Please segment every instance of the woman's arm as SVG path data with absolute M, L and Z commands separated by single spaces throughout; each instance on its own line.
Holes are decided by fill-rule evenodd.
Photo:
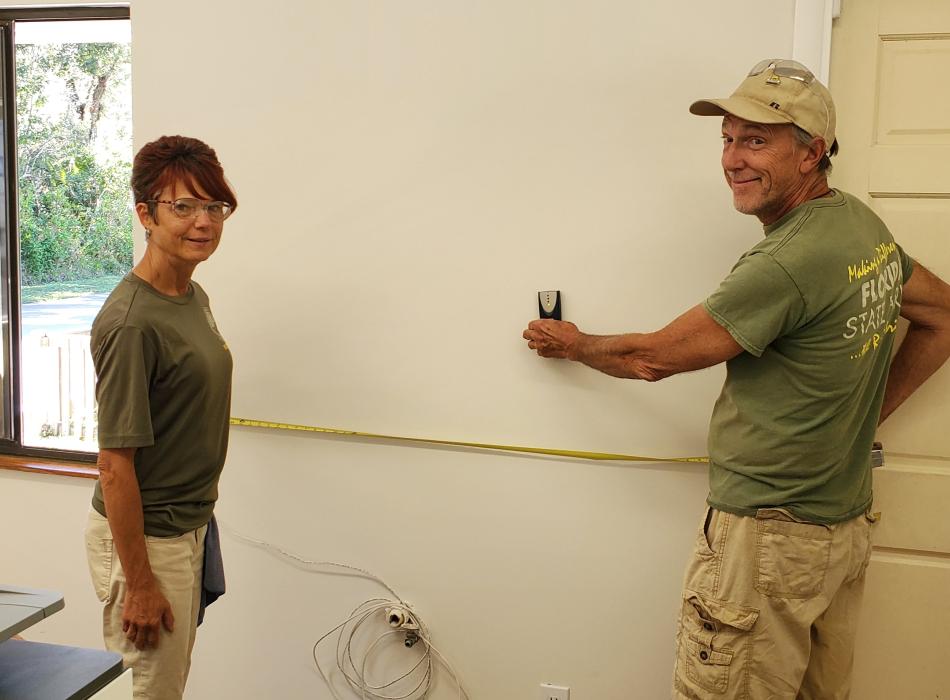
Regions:
M 161 591 L 153 575 L 147 556 L 141 495 L 134 467 L 135 448 L 100 449 L 98 463 L 102 493 L 115 547 L 127 579 L 127 591 L 123 607 L 123 631 L 139 650 L 158 646 L 161 624 L 171 633 L 174 626 L 174 619 L 170 604 Z

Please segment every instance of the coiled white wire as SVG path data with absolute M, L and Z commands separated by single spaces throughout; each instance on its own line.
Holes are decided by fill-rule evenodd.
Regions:
M 431 686 L 434 655 L 451 675 L 456 685 L 459 700 L 469 698 L 454 667 L 432 643 L 426 626 L 412 607 L 407 603 L 383 580 L 369 571 L 350 565 L 329 561 L 308 560 L 269 542 L 253 538 L 236 531 L 219 520 L 219 527 L 237 538 L 309 568 L 330 567 L 344 570 L 379 583 L 392 595 L 393 599 L 375 598 L 363 602 L 344 620 L 318 639 L 313 645 L 312 654 L 317 670 L 335 700 L 344 700 L 337 693 L 319 662 L 318 649 L 320 644 L 337 632 L 336 653 L 336 666 L 352 690 L 363 700 L 424 700 Z M 391 628 L 385 619 L 387 608 L 403 608 L 411 614 L 419 630 L 412 631 L 418 638 L 418 643 L 425 644 L 425 650 L 409 669 L 391 680 L 375 685 L 368 682 L 366 676 L 367 665 L 381 643 L 395 635 L 405 636 L 408 630 Z M 353 642 L 363 626 L 374 620 L 386 626 L 386 630 L 377 636 L 360 657 L 354 650 Z M 385 694 L 393 688 L 418 672 L 419 680 L 415 686 L 402 694 Z

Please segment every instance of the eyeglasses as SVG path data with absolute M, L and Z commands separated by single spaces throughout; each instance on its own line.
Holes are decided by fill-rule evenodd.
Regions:
M 772 75 L 768 78 L 766 82 L 773 83 L 781 83 L 780 78 L 784 77 L 801 81 L 807 85 L 815 80 L 814 74 L 805 66 L 797 61 L 786 59 L 766 59 L 756 64 L 749 72 L 747 77 L 757 76 L 763 73 L 767 70 L 771 69 Z
M 163 200 L 146 200 L 150 203 L 160 203 L 169 205 L 176 216 L 182 219 L 196 218 L 200 211 L 205 211 L 213 222 L 219 223 L 228 218 L 233 210 L 232 204 L 220 201 L 215 201 L 204 203 L 194 198 L 180 198 L 173 201 Z

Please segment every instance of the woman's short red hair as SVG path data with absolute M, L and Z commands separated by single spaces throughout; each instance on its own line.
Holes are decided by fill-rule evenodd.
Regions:
M 133 161 L 131 184 L 135 202 L 145 202 L 156 199 L 165 188 L 181 181 L 194 195 L 200 187 L 214 200 L 226 202 L 235 210 L 238 204 L 235 194 L 226 179 L 221 165 L 214 150 L 201 140 L 183 136 L 165 136 L 148 143 L 139 150 Z M 155 216 L 155 204 L 149 204 L 150 215 Z

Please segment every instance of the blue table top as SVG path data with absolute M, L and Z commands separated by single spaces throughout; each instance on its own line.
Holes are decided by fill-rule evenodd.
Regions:
M 58 592 L 0 584 L 0 643 L 54 613 L 64 608 L 64 600 L 62 594 Z

